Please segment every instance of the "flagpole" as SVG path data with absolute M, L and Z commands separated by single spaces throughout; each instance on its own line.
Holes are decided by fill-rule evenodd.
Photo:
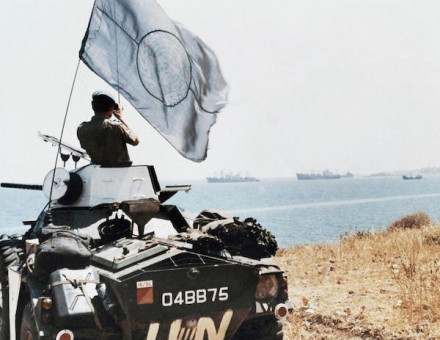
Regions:
M 119 73 L 119 67 L 118 48 L 118 40 L 117 29 L 116 25 L 114 25 L 115 33 L 115 40 L 116 58 L 116 66 L 117 78 L 117 82 L 118 88 L 117 86 L 118 98 L 118 103 L 120 103 L 121 102 L 120 97 L 120 93 L 119 86 L 120 88 Z M 114 0 L 113 3 L 113 16 L 116 17 L 116 7 L 115 5 L 116 1 Z

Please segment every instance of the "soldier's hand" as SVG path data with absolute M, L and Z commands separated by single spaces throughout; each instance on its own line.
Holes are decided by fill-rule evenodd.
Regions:
M 120 103 L 116 103 L 114 108 L 113 113 L 116 118 L 121 119 L 121 117 L 123 109 L 122 105 Z

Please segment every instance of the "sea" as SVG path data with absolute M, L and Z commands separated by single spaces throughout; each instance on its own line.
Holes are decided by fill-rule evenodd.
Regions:
M 420 180 L 404 180 L 396 175 L 388 177 L 359 177 L 330 180 L 311 180 L 299 181 L 294 178 L 261 179 L 260 182 L 236 183 L 208 183 L 204 180 L 165 181 L 160 185 L 191 184 L 192 188 L 189 192 L 179 192 L 166 203 L 174 204 L 187 213 L 195 216 L 205 209 L 214 209 L 242 219 L 251 217 L 275 235 L 280 246 L 285 247 L 304 244 L 329 243 L 338 241 L 342 235 L 363 231 L 384 230 L 393 221 L 405 215 L 420 211 L 427 213 L 435 223 L 440 219 L 440 177 L 425 177 Z M 27 229 L 21 221 L 35 219 L 47 203 L 47 199 L 41 191 L 0 188 L 1 217 L 0 222 L 0 234 L 24 233 Z

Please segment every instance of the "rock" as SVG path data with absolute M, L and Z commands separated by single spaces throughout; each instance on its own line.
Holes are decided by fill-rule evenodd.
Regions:
M 345 313 L 341 311 L 335 311 L 334 314 L 338 317 L 344 317 L 345 315 Z
M 415 331 L 418 333 L 429 334 L 429 324 L 425 323 L 421 323 L 417 325 Z
M 309 315 L 310 316 L 314 315 L 315 314 L 315 310 L 314 310 L 310 308 L 309 308 L 305 310 L 305 314 Z
M 352 328 L 353 333 L 360 334 L 361 334 L 365 333 L 366 329 L 364 327 L 358 326 L 356 326 Z
M 356 320 L 361 320 L 365 319 L 365 316 L 362 312 L 357 315 L 355 317 Z
M 309 302 L 309 301 L 306 297 L 302 297 L 302 300 L 303 306 L 308 306 Z

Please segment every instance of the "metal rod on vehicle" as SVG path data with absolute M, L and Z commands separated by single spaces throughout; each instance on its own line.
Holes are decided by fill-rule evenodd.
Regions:
M 50 210 L 51 206 L 53 190 L 55 180 L 55 176 L 58 160 L 58 156 L 61 152 L 61 145 L 64 133 L 65 126 L 68 113 L 73 92 L 74 86 L 75 85 L 81 60 L 82 59 L 79 59 L 77 65 L 75 73 L 74 78 L 70 92 L 67 105 L 65 114 L 59 139 L 59 143 L 55 161 L 54 169 L 52 179 L 52 183 L 51 185 L 49 198 L 48 205 L 48 210 Z
M 0 185 L 1 187 L 19 189 L 38 190 L 42 190 L 42 185 L 29 184 L 13 183 L 8 183 L 2 182 L 4 183 L 0 183 Z

